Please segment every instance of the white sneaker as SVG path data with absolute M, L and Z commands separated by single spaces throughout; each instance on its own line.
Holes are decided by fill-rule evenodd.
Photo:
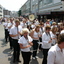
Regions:
M 35 57 L 32 57 L 33 60 L 35 60 Z
M 35 57 L 38 58 L 38 56 Z

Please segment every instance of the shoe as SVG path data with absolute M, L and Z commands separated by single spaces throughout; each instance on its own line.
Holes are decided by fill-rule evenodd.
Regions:
M 12 50 L 12 47 L 9 48 Z
M 13 63 L 15 63 L 15 60 L 13 60 Z
M 34 60 L 37 58 L 33 57 L 31 58 Z
M 19 61 L 18 59 L 17 62 L 21 63 L 20 59 Z
M 35 57 L 38 58 L 38 56 Z

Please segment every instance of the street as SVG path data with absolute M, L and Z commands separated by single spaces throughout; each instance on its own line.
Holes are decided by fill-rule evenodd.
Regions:
M 4 34 L 4 30 L 3 25 L 0 25 L 0 64 L 23 64 L 23 61 L 21 53 L 20 52 L 20 57 L 21 63 L 15 63 L 11 62 L 13 61 L 13 56 L 12 53 L 13 55 L 13 50 L 10 50 L 9 43 L 8 41 L 6 44 L 4 37 L 5 37 Z M 32 56 L 31 59 L 30 64 L 42 64 L 43 56 L 42 52 L 40 51 L 38 51 L 38 56 L 39 58 L 35 60 L 32 59 Z

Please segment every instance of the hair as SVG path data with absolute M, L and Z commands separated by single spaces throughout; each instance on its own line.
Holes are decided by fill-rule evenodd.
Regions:
M 40 31 L 36 29 L 40 28 L 40 25 L 37 25 L 35 29 L 36 32 L 38 32 Z
M 51 29 L 50 25 L 47 25 L 45 28 L 45 30 Z
M 53 22 L 52 25 L 56 25 L 56 22 Z
M 19 19 L 15 19 L 15 23 L 18 22 L 20 22 Z
M 54 33 L 55 34 L 58 30 L 58 28 L 57 27 L 53 27 L 51 30 L 53 34 Z M 56 28 L 56 32 L 55 30 Z
M 29 30 L 26 28 L 24 28 L 21 32 L 22 35 L 26 33 L 29 33 Z
M 64 32 L 62 35 L 61 33 L 58 37 L 58 42 L 56 43 L 61 44 L 63 41 L 64 43 Z

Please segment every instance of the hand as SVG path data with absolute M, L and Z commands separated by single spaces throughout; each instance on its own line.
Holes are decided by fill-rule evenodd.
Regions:
M 16 36 L 19 36 L 19 34 L 16 34 Z
M 55 39 L 57 38 L 52 38 Z
M 31 45 L 27 45 L 26 48 L 31 47 Z
M 49 43 L 52 43 L 52 40 L 50 40 Z

